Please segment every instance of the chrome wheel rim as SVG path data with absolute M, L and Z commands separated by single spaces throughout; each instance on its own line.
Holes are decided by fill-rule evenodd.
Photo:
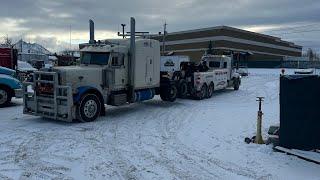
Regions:
M 7 92 L 1 89 L 0 90 L 0 104 L 4 104 L 7 100 L 8 96 Z
M 98 106 L 96 102 L 97 101 L 91 100 L 90 100 L 86 102 L 84 106 L 84 113 L 86 117 L 91 118 L 95 116 L 97 112 L 97 108 Z

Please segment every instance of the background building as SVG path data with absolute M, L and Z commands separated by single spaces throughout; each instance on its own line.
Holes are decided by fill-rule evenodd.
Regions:
M 192 61 L 199 61 L 201 57 L 208 49 L 211 40 L 214 54 L 222 54 L 229 55 L 233 53 L 235 59 L 239 60 L 240 64 L 246 65 L 250 67 L 274 67 L 279 66 L 283 60 L 292 57 L 301 57 L 302 53 L 302 47 L 290 42 L 284 41 L 277 37 L 256 33 L 235 28 L 226 26 L 214 27 L 169 33 L 165 35 L 165 53 L 173 53 L 179 55 L 188 55 Z M 159 34 L 152 37 L 162 42 L 163 40 L 163 35 Z M 161 48 L 163 48 L 163 42 L 162 44 Z
M 51 54 L 47 49 L 40 45 L 36 43 L 29 43 L 23 41 L 23 40 L 19 40 L 14 46 L 14 48 L 18 50 L 18 60 L 27 62 L 37 67 L 44 66 L 45 63 L 48 63 L 49 59 L 49 55 Z

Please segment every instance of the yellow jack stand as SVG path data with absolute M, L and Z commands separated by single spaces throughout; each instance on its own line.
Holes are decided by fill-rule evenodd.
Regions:
M 263 113 L 261 109 L 261 105 L 264 98 L 265 97 L 256 97 L 258 98 L 257 100 L 259 103 L 259 109 L 257 119 L 257 132 L 256 136 L 254 140 L 254 143 L 259 144 L 265 144 L 265 143 L 262 137 L 262 131 L 261 133 L 262 123 L 262 117 Z

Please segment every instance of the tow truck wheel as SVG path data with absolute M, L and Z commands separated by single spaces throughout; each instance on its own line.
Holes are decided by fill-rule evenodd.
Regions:
M 199 100 L 201 100 L 207 97 L 207 85 L 203 84 L 205 85 L 202 85 L 200 92 L 199 92 L 197 97 L 198 97 Z
M 181 79 L 178 84 L 178 96 L 181 98 L 185 98 L 187 95 L 188 89 L 187 82 L 183 79 Z
M 168 101 L 173 102 L 176 100 L 177 96 L 177 90 L 176 86 L 171 86 L 169 87 L 168 96 Z
M 0 107 L 4 107 L 8 106 L 11 101 L 11 97 L 12 98 L 10 94 L 10 90 L 8 88 L 4 87 L 0 87 Z
M 82 122 L 91 122 L 95 120 L 100 115 L 101 111 L 101 103 L 98 97 L 94 94 L 85 94 L 81 99 L 80 103 L 77 108 L 79 119 Z
M 173 86 L 170 86 L 161 90 L 160 95 L 161 99 L 164 101 L 168 101 L 172 102 L 176 100 L 177 94 L 177 90 L 176 86 L 172 85 Z
M 214 88 L 214 87 L 213 83 L 211 83 L 208 88 L 207 93 L 207 98 L 211 98 L 213 94 Z
M 234 90 L 239 90 L 240 84 L 240 79 L 238 78 L 234 80 Z

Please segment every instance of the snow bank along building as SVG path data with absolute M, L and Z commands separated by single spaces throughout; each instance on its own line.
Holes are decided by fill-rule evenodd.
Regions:
M 211 40 L 214 54 L 222 54 L 229 55 L 233 53 L 235 59 L 239 60 L 240 64 L 249 66 L 250 67 L 279 67 L 282 61 L 291 57 L 301 57 L 302 53 L 302 47 L 291 42 L 284 41 L 277 37 L 262 34 L 248 31 L 226 26 L 219 26 L 215 27 L 191 30 L 167 33 L 165 37 L 165 53 L 173 53 L 177 55 L 188 55 L 192 61 L 199 61 L 201 57 L 207 50 Z M 162 42 L 163 40 L 163 33 L 152 37 Z M 162 44 L 161 48 L 163 48 L 163 42 Z

